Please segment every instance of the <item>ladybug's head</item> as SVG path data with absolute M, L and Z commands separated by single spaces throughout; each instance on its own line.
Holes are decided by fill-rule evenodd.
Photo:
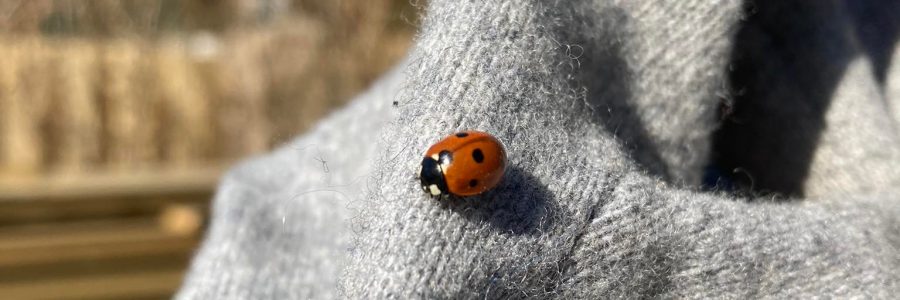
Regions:
M 448 194 L 448 190 L 442 166 L 438 159 L 431 157 L 425 157 L 422 162 L 419 176 L 423 190 L 433 196 L 445 195 Z

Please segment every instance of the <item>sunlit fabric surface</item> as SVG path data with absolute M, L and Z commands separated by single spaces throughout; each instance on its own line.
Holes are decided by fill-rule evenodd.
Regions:
M 178 297 L 184 299 L 269 299 L 350 298 L 355 299 L 490 298 L 583 299 L 614 298 L 783 298 L 834 297 L 891 298 L 900 293 L 900 59 L 900 4 L 890 1 L 789 1 L 746 4 L 739 1 L 455 1 L 429 0 L 422 29 L 407 60 L 348 106 L 322 121 L 314 130 L 270 154 L 241 164 L 224 177 L 216 197 L 211 227 Z M 445 135 L 465 128 L 491 132 L 506 144 L 510 165 L 501 186 L 481 196 L 437 201 L 423 194 L 414 176 L 423 150 Z

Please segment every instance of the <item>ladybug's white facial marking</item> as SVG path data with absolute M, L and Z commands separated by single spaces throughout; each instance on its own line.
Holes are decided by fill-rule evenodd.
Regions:
M 436 196 L 440 195 L 441 193 L 441 192 L 438 186 L 434 184 L 431 184 L 429 187 L 430 193 L 431 195 Z

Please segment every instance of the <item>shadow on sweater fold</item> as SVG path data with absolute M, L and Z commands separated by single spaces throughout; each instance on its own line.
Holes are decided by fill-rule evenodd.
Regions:
M 866 1 L 835 1 L 813 2 L 794 0 L 779 2 L 745 2 L 746 21 L 741 23 L 736 33 L 729 70 L 729 77 L 733 99 L 727 99 L 723 105 L 720 128 L 714 136 L 712 165 L 736 184 L 737 189 L 755 194 L 777 194 L 802 198 L 811 166 L 823 132 L 827 127 L 826 116 L 837 88 L 841 83 L 850 63 L 863 56 L 872 62 L 875 79 L 882 80 L 889 61 L 885 52 L 891 52 L 898 38 L 900 22 L 894 19 L 900 12 L 874 8 Z M 890 34 L 875 36 L 871 31 Z M 804 14 L 793 13 L 799 11 L 810 13 Z
M 508 166 L 502 182 L 494 189 L 478 196 L 465 198 L 452 198 L 445 204 L 452 210 L 475 223 L 486 222 L 493 228 L 499 231 L 517 235 L 530 234 L 538 234 L 552 227 L 559 217 L 558 210 L 550 192 L 546 188 L 542 182 L 518 166 Z

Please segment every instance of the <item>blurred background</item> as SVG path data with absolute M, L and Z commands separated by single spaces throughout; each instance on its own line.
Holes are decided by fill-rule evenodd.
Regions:
M 241 158 L 267 151 L 310 128 L 318 119 L 350 99 L 404 56 L 413 36 L 420 6 L 405 0 L 1 0 L 0 5 L 0 299 L 168 299 L 176 290 L 207 223 L 207 210 L 218 179 L 225 169 Z

